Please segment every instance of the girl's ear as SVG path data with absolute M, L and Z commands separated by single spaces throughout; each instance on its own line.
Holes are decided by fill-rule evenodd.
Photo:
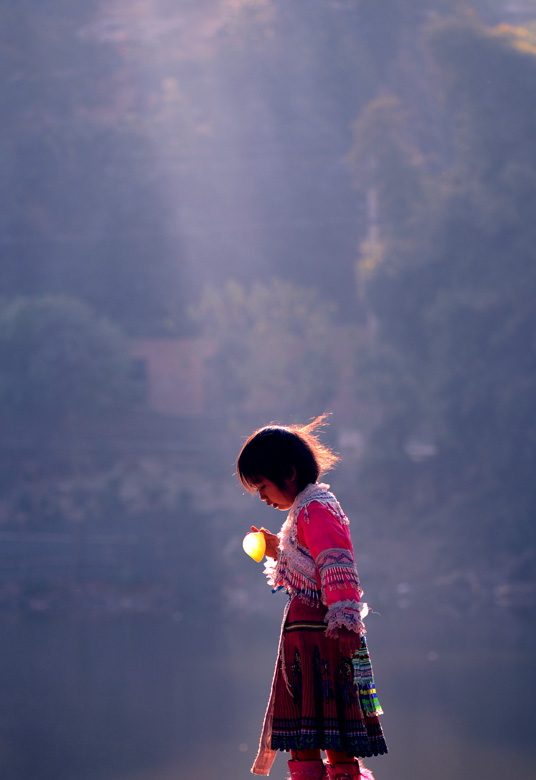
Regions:
M 296 468 L 293 466 L 291 469 L 289 478 L 291 482 L 294 482 L 296 480 L 297 474 Z

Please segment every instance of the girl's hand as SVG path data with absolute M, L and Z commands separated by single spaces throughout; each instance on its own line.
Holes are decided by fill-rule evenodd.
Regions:
M 278 559 L 279 540 L 278 536 L 272 533 L 261 527 L 260 532 L 264 533 L 263 534 L 265 539 L 266 547 L 265 556 L 275 559 Z M 251 526 L 251 531 L 255 532 L 259 532 L 259 530 L 255 526 Z
M 343 656 L 350 657 L 361 647 L 360 635 L 343 626 L 338 629 L 338 640 L 340 649 Z

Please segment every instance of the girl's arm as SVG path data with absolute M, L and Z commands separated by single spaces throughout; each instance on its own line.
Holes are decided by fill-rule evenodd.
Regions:
M 318 570 L 323 603 L 329 608 L 326 618 L 328 624 L 327 635 L 339 639 L 342 649 L 355 650 L 360 645 L 359 636 L 366 631 L 361 617 L 365 606 L 360 603 L 362 592 L 355 563 L 348 526 L 342 523 L 340 518 L 320 503 L 314 501 L 308 506 L 307 516 L 304 512 L 298 520 L 298 535 L 302 537 L 315 561 Z

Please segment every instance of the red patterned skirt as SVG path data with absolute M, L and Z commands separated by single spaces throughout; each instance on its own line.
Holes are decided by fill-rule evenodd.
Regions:
M 325 609 L 323 605 L 314 607 L 308 606 L 297 597 L 291 601 L 283 631 L 281 651 L 277 662 L 271 744 L 273 750 L 291 750 L 320 749 L 344 752 L 351 756 L 364 757 L 387 753 L 387 748 L 378 715 L 382 712 L 377 697 L 365 637 L 361 638 L 361 648 L 350 658 L 342 655 L 337 641 L 326 636 Z

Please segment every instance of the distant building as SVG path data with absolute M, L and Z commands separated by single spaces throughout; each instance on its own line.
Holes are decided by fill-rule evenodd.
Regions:
M 207 413 L 206 382 L 205 364 L 213 351 L 213 345 L 205 339 L 162 339 L 136 339 L 129 343 L 133 377 L 138 385 L 140 402 L 147 410 L 167 415 L 189 417 L 200 416 Z

